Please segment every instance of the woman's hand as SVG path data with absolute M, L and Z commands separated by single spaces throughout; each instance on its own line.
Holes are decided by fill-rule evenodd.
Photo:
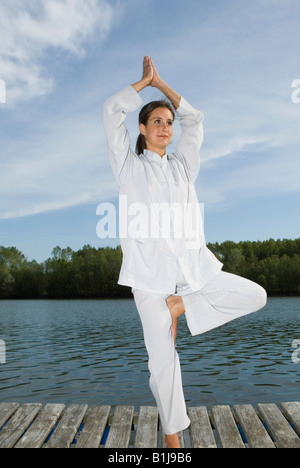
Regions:
M 154 71 L 152 61 L 149 56 L 145 56 L 143 60 L 143 74 L 141 80 L 131 85 L 138 92 L 151 85 L 154 75 Z
M 159 75 L 155 66 L 152 60 L 149 56 L 145 56 L 143 60 L 143 73 L 141 81 L 142 81 L 145 87 L 150 86 L 159 88 L 160 83 L 161 81 Z
M 145 55 L 143 62 L 143 74 L 142 81 L 144 81 L 147 86 L 158 87 L 159 87 L 161 81 L 159 75 L 155 66 L 152 59 L 150 57 L 146 56 Z
M 139 92 L 148 86 L 156 87 L 160 91 L 170 100 L 174 108 L 177 109 L 180 104 L 181 96 L 176 92 L 168 85 L 161 79 L 154 64 L 152 60 L 149 56 L 145 56 L 143 60 L 143 74 L 141 80 L 131 85 L 137 92 Z
M 153 73 L 153 75 L 152 80 L 150 84 L 152 87 L 156 87 L 159 88 L 161 81 L 161 80 L 158 73 L 156 68 L 151 58 L 150 57 L 150 62 L 152 67 Z
M 152 82 L 154 74 L 153 64 L 151 58 L 147 56 L 145 56 L 143 62 L 143 73 L 142 80 L 145 84 L 145 86 L 153 85 L 152 84 Z

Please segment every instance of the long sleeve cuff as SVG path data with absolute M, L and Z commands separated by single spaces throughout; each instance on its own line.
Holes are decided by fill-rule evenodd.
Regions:
M 204 120 L 204 116 L 202 112 L 194 108 L 189 104 L 185 98 L 181 96 L 181 98 L 179 106 L 177 110 L 176 111 L 177 115 L 181 118 L 183 118 L 189 115 L 193 115 L 195 119 L 196 122 L 199 123 Z
M 110 112 L 114 113 L 122 110 L 126 112 L 134 111 L 135 110 L 142 105 L 143 102 L 140 96 L 131 85 L 129 85 L 108 98 L 104 104 L 104 109 L 106 108 L 110 110 Z

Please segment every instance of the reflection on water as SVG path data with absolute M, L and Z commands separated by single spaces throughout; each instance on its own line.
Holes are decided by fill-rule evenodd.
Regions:
M 141 325 L 133 300 L 101 300 L 69 301 L 0 301 L 0 338 L 6 342 L 6 364 L 0 364 L 0 401 L 77 403 L 84 402 L 90 404 L 114 404 L 153 405 L 154 401 L 148 386 L 149 375 Z M 198 405 L 274 402 L 299 400 L 300 365 L 292 362 L 292 341 L 300 338 L 300 298 L 270 298 L 264 310 L 232 322 L 220 328 L 195 337 L 190 336 L 184 317 L 180 317 L 177 344 L 177 350 L 180 358 L 186 400 L 189 406 Z

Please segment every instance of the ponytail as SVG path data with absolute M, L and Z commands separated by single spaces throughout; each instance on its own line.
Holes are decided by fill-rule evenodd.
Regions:
M 146 143 L 144 135 L 143 135 L 140 133 L 137 139 L 135 151 L 137 155 L 143 154 L 144 150 L 146 149 Z

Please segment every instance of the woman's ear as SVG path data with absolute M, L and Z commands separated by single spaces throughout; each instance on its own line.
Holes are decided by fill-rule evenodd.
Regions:
M 139 126 L 140 132 L 141 134 L 145 136 L 145 133 L 146 129 L 145 125 L 141 123 Z

